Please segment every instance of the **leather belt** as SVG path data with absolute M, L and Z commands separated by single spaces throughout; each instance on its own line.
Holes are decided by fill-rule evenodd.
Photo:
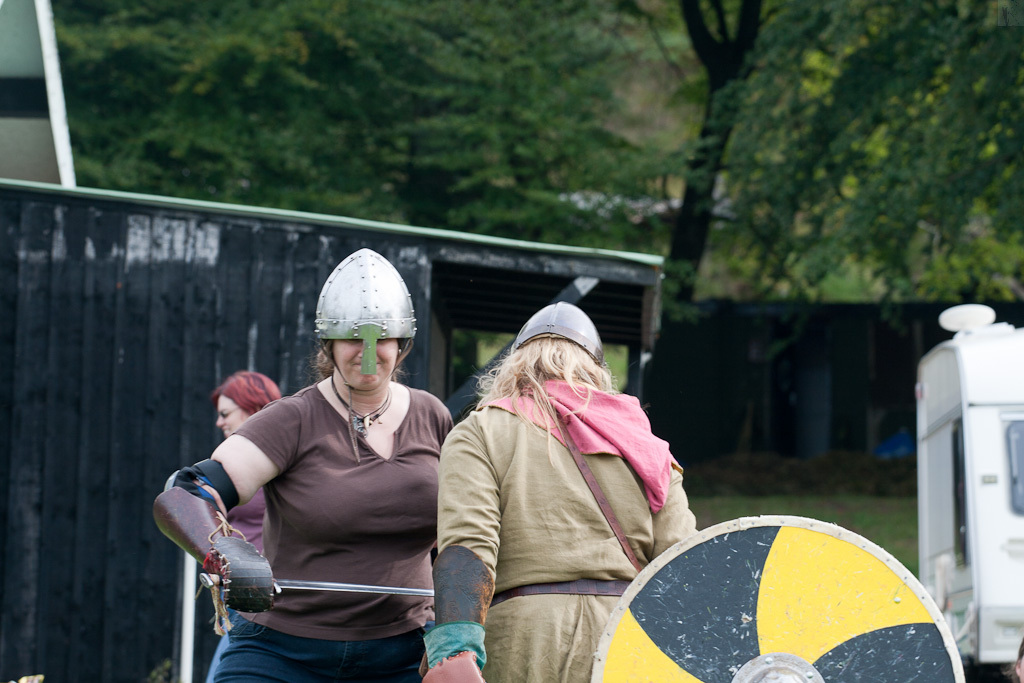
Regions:
M 491 606 L 516 597 L 541 594 L 566 594 L 612 596 L 621 596 L 630 585 L 631 581 L 599 580 L 582 579 L 572 581 L 549 583 L 541 583 L 522 586 L 503 591 L 495 595 L 491 602 Z

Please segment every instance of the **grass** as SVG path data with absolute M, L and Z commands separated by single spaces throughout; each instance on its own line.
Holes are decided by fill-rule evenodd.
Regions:
M 723 495 L 690 498 L 690 507 L 696 516 L 698 529 L 703 529 L 718 523 L 742 517 L 765 515 L 794 515 L 836 524 L 871 541 L 891 554 L 916 576 L 918 571 L 917 538 L 917 515 L 916 498 L 912 496 L 886 497 L 864 495 L 808 496 L 754 496 Z

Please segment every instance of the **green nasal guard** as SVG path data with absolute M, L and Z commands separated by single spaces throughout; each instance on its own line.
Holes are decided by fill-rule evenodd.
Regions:
M 377 372 L 376 351 L 377 340 L 385 337 L 385 331 L 383 327 L 374 323 L 364 323 L 359 325 L 355 332 L 355 337 L 363 340 L 363 351 L 361 367 L 361 373 L 365 375 L 371 375 Z

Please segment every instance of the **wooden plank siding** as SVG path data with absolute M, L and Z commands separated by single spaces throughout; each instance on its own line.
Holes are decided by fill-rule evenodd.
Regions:
M 647 330 L 660 281 L 660 261 L 643 256 L 475 238 L 447 232 L 319 216 L 0 180 L 0 529 L 0 681 L 38 673 L 55 682 L 144 682 L 170 662 L 176 676 L 180 626 L 181 551 L 159 533 L 152 520 L 151 503 L 172 471 L 207 457 L 221 440 L 208 395 L 221 378 L 238 369 L 258 370 L 277 380 L 286 395 L 309 383 L 316 301 L 323 282 L 340 260 L 360 247 L 374 248 L 395 264 L 413 293 L 420 331 L 407 364 L 407 383 L 446 398 L 448 372 L 431 372 L 430 362 L 447 363 L 451 327 L 474 329 L 474 320 L 487 318 L 487 330 L 513 331 L 580 273 L 603 280 L 583 304 L 603 332 L 638 356 L 652 348 L 654 334 Z M 202 595 L 196 609 L 195 681 L 202 680 L 216 642 L 208 596 Z

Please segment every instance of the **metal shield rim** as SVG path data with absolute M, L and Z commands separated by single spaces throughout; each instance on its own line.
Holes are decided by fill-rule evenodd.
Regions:
M 619 599 L 608 620 L 595 652 L 591 683 L 602 683 L 608 651 L 616 632 L 634 597 L 644 588 L 650 578 L 681 554 L 716 537 L 756 527 L 795 527 L 823 533 L 861 548 L 886 564 L 921 602 L 939 631 L 952 664 L 956 683 L 965 683 L 965 676 L 960 655 L 951 631 L 941 611 L 931 596 L 914 574 L 885 549 L 866 538 L 836 524 L 806 517 L 791 515 L 761 515 L 738 518 L 719 523 L 697 532 L 667 549 L 642 570 Z

